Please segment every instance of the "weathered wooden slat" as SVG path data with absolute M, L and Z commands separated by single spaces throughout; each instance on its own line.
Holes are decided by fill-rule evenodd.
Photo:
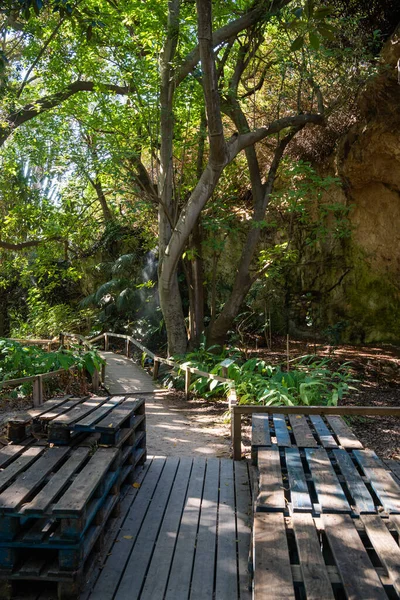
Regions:
M 296 540 L 300 562 L 300 566 L 306 591 L 307 600 L 334 600 L 334 596 L 328 572 L 323 557 L 321 550 L 321 545 L 311 513 L 293 516 L 293 524 Z
M 318 502 L 323 512 L 345 512 L 351 512 L 351 509 L 326 452 L 322 447 L 317 449 L 306 449 L 305 451 L 311 472 L 318 498 Z
M 400 550 L 399 546 L 395 541 L 381 517 L 377 515 L 363 515 L 362 520 L 369 538 L 381 562 L 385 567 L 396 591 L 400 595 Z
M 246 462 L 234 461 L 235 481 L 235 494 L 236 510 L 237 532 L 238 560 L 240 596 L 241 600 L 251 600 L 251 593 L 249 590 L 249 582 L 248 563 L 251 534 L 251 530 L 250 526 L 252 518 L 251 493 L 248 466 Z
M 388 469 L 373 451 L 364 449 L 365 450 L 354 450 L 353 453 L 368 479 L 374 491 L 380 500 L 384 509 L 388 512 L 400 513 L 400 487 L 395 481 Z
M 341 416 L 335 416 L 329 415 L 326 417 L 330 426 L 338 439 L 341 446 L 348 449 L 362 448 L 363 447 L 361 442 L 347 425 L 344 421 Z
M 174 555 L 169 577 L 165 600 L 177 600 L 177 598 L 189 598 L 189 593 L 194 556 L 196 548 L 196 540 L 200 514 L 202 493 L 204 482 L 206 466 L 206 461 L 202 458 L 195 458 L 193 464 L 186 501 L 183 513 Z
M 80 420 L 87 415 L 95 410 L 107 401 L 107 398 L 103 397 L 93 397 L 88 400 L 72 408 L 66 413 L 60 415 L 51 421 L 50 427 L 57 426 L 68 426 Z
M 308 424 L 307 420 L 305 416 L 300 414 L 295 415 L 289 415 L 289 421 L 298 447 L 317 447 L 318 445 Z
M 34 494 L 35 491 L 45 478 L 63 459 L 69 451 L 69 448 L 50 448 L 31 466 L 23 473 L 19 475 L 15 482 L 0 494 L 0 510 L 5 511 L 15 511 L 25 501 Z
M 123 396 L 116 396 L 108 399 L 106 403 L 102 404 L 101 406 L 79 421 L 74 424 L 74 428 L 78 430 L 82 430 L 90 428 L 100 420 L 105 418 L 108 413 L 114 409 L 124 401 L 125 397 Z
M 354 501 L 357 509 L 361 513 L 373 513 L 376 511 L 374 502 L 362 478 L 356 468 L 349 454 L 343 449 L 335 449 L 333 452 L 347 486 Z
M 180 462 L 160 531 L 155 546 L 149 569 L 146 576 L 146 580 L 142 591 L 140 595 L 140 600 L 154 600 L 154 598 L 163 598 L 164 596 L 172 561 L 183 508 L 185 503 L 190 473 L 192 466 L 192 458 L 181 458 Z M 139 563 L 143 563 L 144 567 L 149 557 L 143 556 L 142 547 L 137 550 L 140 554 Z M 140 564 L 135 563 L 135 579 L 140 576 Z
M 257 447 L 262 446 L 270 446 L 271 444 L 268 415 L 252 415 L 252 437 L 251 441 L 252 445 Z
M 397 483 L 400 483 L 400 462 L 399 460 L 391 459 L 386 459 L 384 462 L 385 464 L 391 471 L 394 476 Z
M 321 416 L 317 415 L 312 415 L 310 418 L 314 426 L 318 436 L 320 439 L 322 445 L 326 448 L 336 448 L 338 445 L 332 435 L 330 431 L 323 420 Z
M 283 511 L 286 506 L 284 493 L 280 461 L 280 455 L 278 447 L 275 446 L 270 449 L 263 449 L 258 451 L 259 477 L 259 492 L 257 500 L 257 510 L 264 510 Z
M 56 418 L 60 415 L 65 413 L 79 404 L 80 404 L 85 400 L 82 398 L 71 398 L 68 400 L 50 409 L 44 413 L 40 415 L 34 419 L 35 421 L 44 422 L 50 421 Z
M 107 432 L 112 429 L 118 429 L 126 419 L 140 407 L 143 402 L 143 399 L 138 399 L 128 398 L 124 403 L 116 408 L 103 419 L 96 423 L 96 431 L 105 431 Z
M 372 564 L 368 555 L 350 516 L 348 515 L 323 515 L 323 522 L 328 539 L 348 600 L 387 600 L 387 596 L 382 586 L 378 575 Z
M 218 523 L 218 541 L 217 546 L 216 569 L 215 597 L 221 600 L 231 600 L 238 597 L 237 574 L 237 545 L 235 505 L 234 474 L 234 462 L 229 460 L 221 460 L 220 475 L 220 489 Z
M 118 534 L 117 541 L 112 548 L 103 567 L 90 596 L 90 600 L 112 600 L 119 582 L 123 573 L 135 540 L 153 497 L 156 488 L 166 463 L 166 459 L 160 457 L 153 460 L 144 480 L 132 504 L 125 520 Z
M 63 466 L 52 476 L 50 480 L 36 496 L 32 500 L 32 501 L 24 506 L 24 512 L 28 514 L 33 513 L 40 513 L 44 512 L 62 490 L 69 485 L 70 479 L 86 459 L 90 452 L 90 448 L 77 448 Z
M 254 600 L 263 600 L 270 598 L 276 600 L 295 600 L 295 596 L 292 579 L 288 547 L 285 528 L 284 514 L 274 513 L 255 513 L 253 538 L 254 548 L 253 552 L 254 568 Z
M 84 509 L 87 503 L 92 496 L 118 454 L 118 449 L 104 448 L 99 448 L 92 457 L 88 463 L 75 479 L 74 483 L 53 507 L 53 514 L 57 515 L 66 514 L 80 514 Z
M 57 406 L 62 404 L 68 400 L 71 396 L 67 394 L 66 396 L 55 398 L 50 399 L 44 402 L 44 404 L 39 408 L 30 410 L 25 413 L 22 413 L 13 417 L 9 422 L 17 424 L 22 423 L 26 423 L 38 416 Z
M 44 452 L 44 447 L 30 447 L 7 467 L 0 473 L 0 491 L 3 491 L 7 486 L 17 475 L 23 471 Z
M 7 466 L 16 458 L 20 455 L 26 450 L 26 446 L 22 445 L 7 445 L 1 449 L 0 454 L 0 469 L 4 469 Z
M 308 511 L 312 510 L 313 506 L 310 497 L 302 463 L 299 451 L 297 448 L 288 448 L 285 450 L 286 456 L 286 461 L 287 467 L 292 508 L 294 512 Z
M 115 600 L 124 600 L 128 597 L 133 600 L 139 598 L 144 579 L 154 545 L 156 541 L 162 520 L 165 511 L 167 506 L 168 500 L 179 465 L 179 458 L 173 457 L 168 459 L 159 483 L 140 530 L 134 542 L 132 551 L 127 562 L 123 578 L 121 581 L 115 596 Z
M 287 428 L 285 417 L 283 414 L 273 414 L 273 420 L 277 442 L 278 446 L 287 447 L 291 447 L 291 441 L 289 432 Z
M 214 590 L 214 577 L 216 550 L 217 528 L 219 475 L 220 460 L 211 458 L 207 460 L 207 466 L 203 493 L 199 526 L 193 570 L 190 598 L 190 600 L 204 600 L 204 598 L 212 598 Z

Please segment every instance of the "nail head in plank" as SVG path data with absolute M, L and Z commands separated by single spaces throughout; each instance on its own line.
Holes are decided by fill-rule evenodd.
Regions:
M 289 415 L 289 419 L 296 442 L 297 447 L 317 447 L 318 445 L 308 424 L 306 417 L 303 415 L 297 414 L 299 415 Z
M 286 420 L 285 419 L 285 415 L 281 414 L 273 414 L 273 419 L 275 431 L 275 435 L 277 439 L 278 446 L 286 447 L 290 447 L 292 446 L 289 432 L 287 428 Z
M 400 549 L 380 516 L 376 515 L 364 515 L 362 520 L 369 538 L 381 562 L 385 566 L 397 593 L 400 597 Z
M 258 451 L 259 479 L 259 492 L 257 500 L 257 510 L 272 510 L 283 511 L 286 507 L 283 485 L 279 449 L 276 445 L 269 449 L 263 449 Z
M 374 502 L 362 478 L 356 468 L 349 454 L 343 449 L 334 449 L 333 452 L 354 502 L 357 509 L 360 513 L 375 513 L 376 510 Z
M 316 430 L 317 434 L 321 441 L 322 446 L 326 448 L 334 448 L 338 447 L 338 445 L 332 435 L 332 434 L 328 428 L 320 415 L 311 415 L 310 418 Z
M 387 600 L 387 596 L 382 586 L 378 575 L 371 562 L 369 557 L 350 516 L 346 515 L 323 515 L 323 521 L 329 544 L 333 554 L 348 600 Z
M 108 432 L 112 429 L 118 429 L 126 418 L 133 413 L 144 403 L 144 399 L 137 399 L 129 398 L 126 400 L 103 419 L 96 424 L 96 431 L 104 431 Z
M 341 446 L 349 449 L 362 448 L 363 446 L 361 442 L 351 430 L 340 416 L 328 415 L 327 414 L 326 418 L 330 426 L 338 439 Z
M 295 596 L 292 578 L 285 523 L 283 514 L 277 513 L 254 513 L 254 530 L 253 539 L 254 549 L 253 553 L 254 567 L 254 600 L 263 600 L 270 598 L 276 600 L 295 600 Z
M 269 426 L 269 419 L 268 415 L 252 414 L 252 431 L 251 446 L 271 446 L 271 442 Z
M 86 504 L 107 472 L 118 453 L 118 449 L 104 448 L 99 448 L 91 458 L 89 462 L 79 474 L 76 478 L 73 484 L 53 507 L 53 514 L 80 514 L 84 509 Z
M 24 506 L 24 512 L 28 514 L 33 513 L 44 512 L 57 495 L 66 487 L 71 483 L 70 479 L 86 459 L 90 453 L 90 449 L 85 447 L 80 447 L 73 451 L 72 455 L 68 459 L 64 465 L 52 476 L 50 480 L 39 493 L 33 498 L 31 502 Z
M 23 471 L 44 452 L 44 447 L 30 447 L 7 467 L 0 473 L 0 491 L 2 491 L 17 475 Z
M 69 451 L 69 448 L 50 448 L 31 466 L 25 472 L 18 476 L 15 482 L 0 494 L 0 510 L 8 512 L 13 511 L 27 499 L 33 495 L 35 491 L 45 478 L 63 459 Z
M 306 449 L 305 452 L 318 498 L 318 502 L 321 507 L 323 512 L 352 512 L 341 486 L 338 480 L 329 458 L 324 448 L 317 449 Z
M 317 531 L 311 514 L 296 514 L 293 518 L 293 524 L 299 556 L 300 562 L 300 566 L 306 591 L 307 600 L 334 600 L 334 596 L 328 572 L 322 554 L 320 541 L 318 537 Z
M 363 449 L 365 450 L 354 450 L 353 453 L 368 479 L 374 491 L 380 500 L 386 512 L 400 513 L 400 487 L 395 481 L 389 470 L 385 466 L 375 453 L 371 450 Z
M 76 423 L 75 422 L 74 428 L 79 429 L 89 428 L 99 421 L 103 418 L 120 404 L 126 398 L 123 396 L 116 396 L 108 399 L 107 402 L 102 405 L 93 412 L 88 415 Z
M 313 506 L 310 497 L 302 462 L 298 448 L 286 448 L 286 461 L 291 499 L 292 508 L 294 512 L 312 510 Z

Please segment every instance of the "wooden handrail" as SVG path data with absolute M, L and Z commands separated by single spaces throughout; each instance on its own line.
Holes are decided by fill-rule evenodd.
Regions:
M 241 421 L 242 414 L 247 414 L 260 413 L 269 414 L 273 413 L 288 414 L 321 415 L 346 415 L 350 416 L 354 415 L 361 416 L 395 416 L 400 417 L 400 407 L 364 406 L 273 406 L 251 405 L 236 405 L 231 407 L 231 420 L 232 434 L 233 456 L 233 460 L 241 460 L 241 436 L 242 434 Z
M 31 376 L 24 377 L 10 380 L 4 380 L 0 382 L 0 390 L 4 387 L 13 387 L 29 382 L 33 382 L 33 390 L 32 394 L 33 404 L 35 407 L 39 406 L 43 404 L 43 380 L 49 379 L 53 377 L 69 371 L 74 371 L 77 367 L 73 365 L 67 369 L 61 368 L 55 371 L 51 371 Z

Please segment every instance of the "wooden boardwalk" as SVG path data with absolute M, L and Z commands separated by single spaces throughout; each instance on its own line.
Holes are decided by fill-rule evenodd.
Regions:
M 244 461 L 240 463 L 225 459 L 181 458 L 156 457 L 147 461 L 141 476 L 123 502 L 123 510 L 118 522 L 119 532 L 110 532 L 108 543 L 105 547 L 106 561 L 97 570 L 81 596 L 81 600 L 250 600 L 247 569 L 250 538 L 251 504 L 248 463 Z
M 145 371 L 131 360 L 122 355 L 119 355 L 112 352 L 105 352 L 103 351 L 99 353 L 107 362 L 104 385 L 109 393 L 115 395 L 127 393 L 152 393 L 156 388 L 151 377 Z

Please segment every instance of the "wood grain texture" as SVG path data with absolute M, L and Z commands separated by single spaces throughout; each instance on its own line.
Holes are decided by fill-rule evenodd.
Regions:
M 293 415 L 289 415 L 289 421 L 298 447 L 317 447 L 318 444 L 314 437 L 307 420 L 305 416 L 301 414 L 297 414 Z
M 286 508 L 281 469 L 279 449 L 275 446 L 270 449 L 263 449 L 258 451 L 259 477 L 259 491 L 257 501 L 257 510 L 269 510 L 282 511 Z

